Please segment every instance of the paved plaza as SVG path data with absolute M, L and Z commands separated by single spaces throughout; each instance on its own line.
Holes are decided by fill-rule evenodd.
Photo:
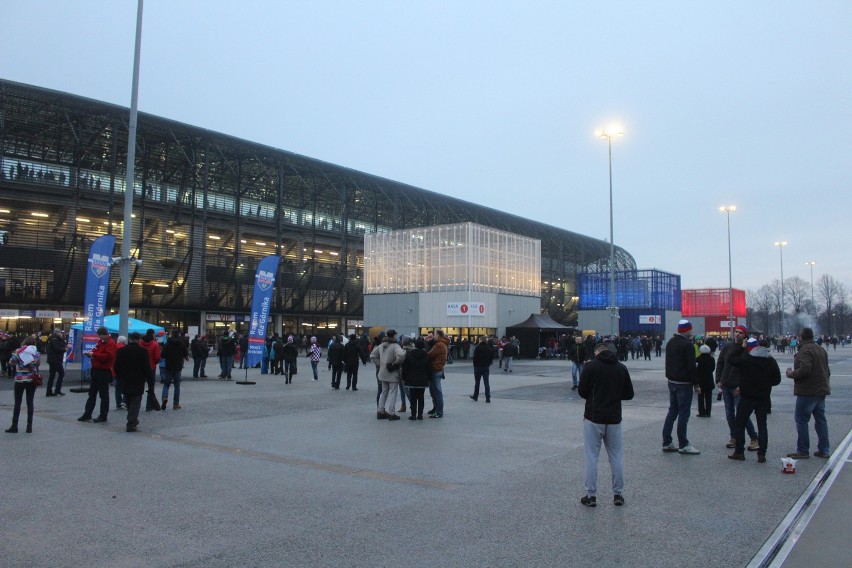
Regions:
M 204 567 L 262 566 L 325 567 L 455 566 L 522 567 L 553 566 L 742 567 L 773 546 L 771 537 L 796 515 L 797 505 L 830 468 L 840 471 L 799 530 L 787 532 L 784 567 L 850 566 L 846 526 L 852 486 L 851 470 L 840 460 L 802 459 L 795 475 L 782 475 L 780 457 L 796 449 L 791 380 L 774 389 L 767 464 L 758 464 L 752 451 L 744 463 L 726 459 L 728 434 L 722 402 L 715 402 L 711 419 L 690 418 L 689 439 L 702 453 L 697 456 L 661 453 L 661 431 L 669 399 L 660 358 L 627 361 L 637 396 L 624 404 L 625 507 L 613 507 L 605 449 L 599 465 L 598 507 L 580 506 L 583 491 L 582 402 L 572 390 L 568 361 L 519 360 L 511 375 L 492 367 L 492 403 L 470 401 L 473 384 L 471 362 L 462 360 L 446 367 L 444 418 L 391 422 L 375 419 L 376 386 L 373 367 L 362 367 L 358 392 L 332 389 L 324 360 L 318 382 L 309 379 L 310 365 L 304 364 L 290 386 L 280 377 L 248 371 L 252 386 L 212 379 L 183 382 L 180 411 L 142 413 L 139 433 L 124 432 L 125 412 L 112 410 L 107 424 L 78 423 L 86 394 L 47 398 L 38 390 L 33 434 L 0 434 L 1 519 L 0 567 Z M 833 395 L 826 400 L 832 451 L 839 451 L 852 426 L 852 347 L 829 352 Z M 11 380 L 0 378 L 0 424 L 10 424 L 12 409 Z M 782 370 L 792 364 L 791 355 L 777 355 Z

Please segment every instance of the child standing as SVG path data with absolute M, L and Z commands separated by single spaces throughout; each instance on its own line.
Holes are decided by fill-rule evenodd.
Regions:
M 706 345 L 701 345 L 699 349 L 699 355 L 696 361 L 699 384 L 701 392 L 698 396 L 698 417 L 710 417 L 712 406 L 712 391 L 715 385 L 714 380 L 715 361 L 711 353 L 711 348 Z

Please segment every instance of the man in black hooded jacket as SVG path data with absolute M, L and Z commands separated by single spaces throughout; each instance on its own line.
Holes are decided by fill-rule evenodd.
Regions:
M 586 400 L 584 415 L 585 479 L 587 495 L 580 499 L 584 506 L 596 507 L 597 465 L 602 440 L 606 447 L 610 464 L 615 505 L 620 506 L 624 504 L 623 491 L 623 449 L 621 401 L 633 399 L 634 391 L 627 367 L 617 361 L 617 356 L 611 351 L 606 343 L 601 343 L 595 349 L 595 358 L 585 365 L 580 377 L 578 394 Z

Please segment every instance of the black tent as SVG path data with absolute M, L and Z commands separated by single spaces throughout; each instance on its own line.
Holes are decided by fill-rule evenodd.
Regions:
M 520 356 L 526 358 L 534 358 L 538 356 L 539 348 L 545 346 L 548 338 L 554 336 L 557 340 L 561 334 L 573 334 L 576 328 L 562 325 L 546 315 L 532 314 L 524 321 L 506 328 L 506 338 L 514 336 L 520 341 Z

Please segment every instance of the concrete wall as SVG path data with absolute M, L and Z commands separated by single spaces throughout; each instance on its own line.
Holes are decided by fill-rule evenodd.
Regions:
M 526 320 L 530 314 L 540 313 L 540 298 L 476 292 L 436 292 L 426 293 L 364 295 L 364 327 L 385 329 L 393 327 L 401 334 L 409 335 L 416 333 L 420 327 L 438 328 L 457 327 L 477 328 L 482 327 L 496 329 L 498 336 L 504 333 L 506 327 Z M 447 304 L 453 302 L 478 302 L 484 304 L 486 310 L 482 316 L 469 315 L 447 316 Z
M 610 334 L 610 314 L 609 310 L 580 310 L 578 313 L 578 329 L 585 331 L 592 330 L 603 336 Z

